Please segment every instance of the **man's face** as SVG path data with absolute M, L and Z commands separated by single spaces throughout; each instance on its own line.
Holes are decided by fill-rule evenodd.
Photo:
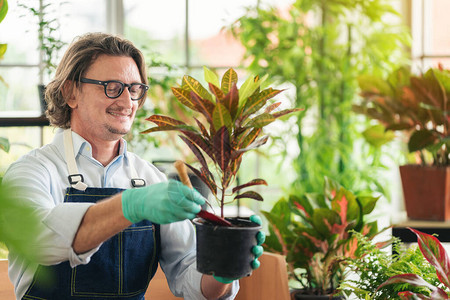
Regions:
M 130 130 L 138 105 L 138 101 L 131 100 L 129 90 L 125 87 L 123 92 L 118 98 L 112 99 L 106 96 L 104 90 L 104 86 L 95 84 L 81 83 L 81 89 L 75 89 L 72 98 L 67 102 L 72 109 L 71 122 L 72 131 L 73 130 L 88 140 L 92 141 L 99 140 L 105 140 L 109 141 L 118 140 Z M 100 81 L 117 80 L 126 84 L 137 83 L 141 83 L 139 70 L 132 57 L 101 55 L 94 62 L 83 77 Z

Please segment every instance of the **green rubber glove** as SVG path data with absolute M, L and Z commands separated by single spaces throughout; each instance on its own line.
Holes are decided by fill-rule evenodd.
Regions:
M 259 231 L 256 236 L 257 241 L 257 245 L 252 248 L 252 250 L 251 250 L 255 257 L 255 259 L 251 262 L 251 266 L 253 270 L 259 268 L 260 264 L 258 257 L 260 257 L 263 253 L 263 247 L 261 246 L 264 242 L 265 240 L 265 233 L 261 231 Z M 229 278 L 217 276 L 213 276 L 216 280 L 222 283 L 227 284 L 239 279 L 241 278 Z M 257 215 L 253 215 L 251 216 L 250 217 L 250 221 L 254 222 L 260 225 L 262 225 L 262 221 L 260 217 Z
M 165 224 L 195 218 L 196 214 L 201 211 L 201 207 L 205 202 L 205 198 L 198 192 L 194 189 L 189 188 L 180 182 L 175 180 L 169 180 L 169 181 L 151 185 L 144 187 L 125 190 L 122 194 L 122 208 L 125 218 L 134 223 L 144 220 L 148 220 L 154 223 L 161 224 Z

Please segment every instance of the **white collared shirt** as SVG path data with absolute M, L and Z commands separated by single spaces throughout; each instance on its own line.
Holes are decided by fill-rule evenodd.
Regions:
M 89 262 L 91 256 L 97 251 L 100 246 L 86 253 L 77 256 L 71 245 L 84 215 L 92 203 L 64 203 L 65 189 L 70 186 L 68 180 L 68 171 L 64 152 L 63 139 L 63 130 L 58 129 L 52 142 L 23 156 L 9 167 L 4 177 L 3 182 L 16 189 L 18 197 L 27 204 L 33 207 L 38 215 L 42 216 L 43 229 L 30 244 L 29 250 L 38 255 L 38 264 L 47 265 L 53 265 L 65 261 L 69 261 L 72 267 Z M 194 228 L 189 220 L 161 226 L 161 251 L 160 264 L 168 280 L 169 286 L 174 295 L 188 299 L 205 299 L 201 293 L 200 284 L 202 274 L 196 270 L 195 258 L 195 235 Z M 167 180 L 165 176 L 154 166 L 131 152 L 127 152 L 126 142 L 121 140 L 119 155 L 105 167 L 92 157 L 92 148 L 90 144 L 76 133 L 72 132 L 73 144 L 77 167 L 88 187 L 110 187 L 126 189 L 132 188 L 130 179 L 131 175 L 130 165 L 134 166 L 139 177 L 145 179 L 148 185 Z M 28 263 L 11 250 L 9 256 L 9 276 L 15 287 L 16 298 L 21 299 L 32 282 L 37 266 Z M 238 281 L 234 281 L 232 290 L 228 298 L 233 300 L 239 289 Z M 6 220 L 15 216 L 4 212 Z

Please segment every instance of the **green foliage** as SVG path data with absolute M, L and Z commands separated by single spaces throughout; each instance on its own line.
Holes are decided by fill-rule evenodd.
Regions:
M 172 87 L 172 92 L 180 103 L 196 114 L 195 124 L 191 125 L 181 120 L 162 115 L 153 115 L 146 119 L 158 125 L 142 132 L 149 133 L 163 131 L 178 131 L 182 140 L 194 154 L 201 168 L 196 168 L 188 164 L 187 165 L 208 187 L 217 200 L 221 208 L 221 216 L 223 216 L 223 208 L 226 202 L 226 196 L 236 199 L 247 198 L 258 200 L 263 200 L 260 194 L 253 191 L 247 191 L 237 195 L 242 189 L 258 185 L 268 185 L 263 179 L 255 179 L 233 188 L 231 192 L 227 190 L 234 182 L 242 160 L 243 154 L 250 150 L 257 148 L 265 144 L 269 140 L 267 136 L 259 138 L 263 128 L 278 118 L 299 110 L 300 109 L 288 109 L 275 111 L 278 104 L 266 105 L 270 100 L 282 91 L 269 88 L 261 90 L 260 86 L 266 77 L 260 78 L 256 76 L 246 80 L 238 90 L 237 84 L 238 80 L 237 72 L 230 68 L 225 73 L 220 81 L 212 71 L 205 68 L 205 78 L 208 83 L 209 91 L 197 80 L 188 75 L 183 76 L 181 87 Z M 221 84 L 217 87 L 213 82 Z M 218 179 L 213 175 L 217 173 Z
M 345 258 L 354 258 L 359 249 L 354 231 L 371 238 L 378 233 L 377 222 L 367 222 L 367 215 L 373 211 L 378 198 L 369 195 L 358 196 L 326 177 L 322 194 L 290 195 L 288 200 L 283 198 L 276 203 L 270 212 L 262 211 L 269 224 L 269 233 L 263 246 L 267 251 L 281 254 L 286 256 L 290 278 L 297 280 L 306 289 L 316 291 L 316 294 L 327 294 L 334 291 L 345 278 Z
M 7 0 L 0 0 L 0 23 L 2 22 L 6 15 L 8 10 L 8 4 Z M 3 57 L 7 49 L 7 44 L 4 44 L 0 43 L 0 60 L 4 58 Z M 4 80 L 0 75 L 0 81 L 3 82 L 4 82 Z
M 387 16 L 400 21 L 399 16 L 386 0 L 363 1 L 347 0 L 298 0 L 286 11 L 279 11 L 272 8 L 250 7 L 245 15 L 239 19 L 230 28 L 246 48 L 245 60 L 250 62 L 249 68 L 254 72 L 271 74 L 272 79 L 280 83 L 289 83 L 295 87 L 295 107 L 305 107 L 305 113 L 299 114 L 295 128 L 288 129 L 292 132 L 298 132 L 296 138 L 300 151 L 295 163 L 298 176 L 293 187 L 297 192 L 320 190 L 325 175 L 336 179 L 344 185 L 373 190 L 372 182 L 383 191 L 377 171 L 384 166 L 371 151 L 367 152 L 355 151 L 357 140 L 361 138 L 358 127 L 361 123 L 351 111 L 351 107 L 357 96 L 357 77 L 362 74 L 373 73 L 384 74 L 404 61 L 403 45 L 409 43 L 409 37 L 405 29 L 400 26 L 389 25 L 383 21 Z
M 44 55 L 43 60 L 43 66 L 48 76 L 50 76 L 56 69 L 56 63 L 58 52 L 65 44 L 60 38 L 59 29 L 60 25 L 58 19 L 52 16 L 56 11 L 55 5 L 61 6 L 66 2 L 56 2 L 51 0 L 47 0 L 42 1 L 42 6 L 39 6 L 39 1 L 27 1 L 23 0 L 17 5 L 22 8 L 33 17 L 37 25 L 38 38 L 39 44 L 38 50 L 42 50 Z
M 421 253 L 419 248 L 414 246 L 410 247 L 405 250 L 404 245 L 397 239 L 387 242 L 376 243 L 358 233 L 355 233 L 359 246 L 354 258 L 347 260 L 349 269 L 357 274 L 357 279 L 347 278 L 338 288 L 348 296 L 356 296 L 357 299 L 401 299 L 398 295 L 399 292 L 410 290 L 417 292 L 427 293 L 428 291 L 421 287 L 413 287 L 405 283 L 400 283 L 379 288 L 379 286 L 392 276 L 408 273 L 412 273 L 421 276 L 431 283 L 438 285 L 439 281 L 432 265 L 428 263 Z M 394 254 L 382 248 L 392 243 Z
M 450 70 L 445 70 L 441 68 L 432 68 L 418 76 L 411 74 L 408 68 L 402 67 L 389 75 L 385 80 L 375 76 L 364 76 L 359 79 L 363 99 L 362 103 L 354 106 L 354 110 L 380 122 L 388 133 L 394 131 L 402 131 L 406 134 L 408 141 L 408 148 L 410 152 L 420 151 L 423 165 L 427 163 L 423 151 L 429 151 L 432 155 L 434 165 L 443 166 L 450 165 L 449 103 L 450 91 Z M 373 140 L 378 143 L 382 143 L 379 138 Z
M 30 247 L 30 243 L 41 231 L 43 226 L 36 215 L 34 208 L 25 203 L 15 196 L 17 194 L 12 186 L 4 184 L 4 182 L 0 184 L 0 243 L 4 243 L 7 247 L 32 262 L 36 260 L 38 254 L 35 247 Z M 15 216 L 14 218 L 10 218 L 7 216 Z

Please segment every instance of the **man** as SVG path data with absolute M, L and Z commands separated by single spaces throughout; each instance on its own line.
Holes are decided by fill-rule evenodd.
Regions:
M 126 150 L 126 142 L 121 138 L 130 130 L 137 108 L 143 105 L 148 87 L 144 60 L 141 52 L 128 41 L 108 34 L 92 33 L 81 37 L 70 46 L 62 59 L 53 81 L 47 85 L 46 96 L 48 103 L 47 116 L 53 126 L 59 127 L 52 143 L 27 154 L 9 168 L 2 181 L 17 191 L 16 200 L 32 208 L 42 228 L 37 234 L 25 241 L 37 264 L 31 263 L 24 254 L 9 250 L 10 277 L 15 285 L 17 299 L 142 299 L 149 282 L 160 263 L 173 293 L 186 299 L 201 299 L 234 298 L 239 288 L 238 282 L 201 274 L 195 268 L 195 237 L 193 227 L 189 221 L 196 216 L 205 200 L 200 194 L 176 181 L 169 181 L 152 165 Z M 6 222 L 19 216 L 4 212 L 3 217 Z

